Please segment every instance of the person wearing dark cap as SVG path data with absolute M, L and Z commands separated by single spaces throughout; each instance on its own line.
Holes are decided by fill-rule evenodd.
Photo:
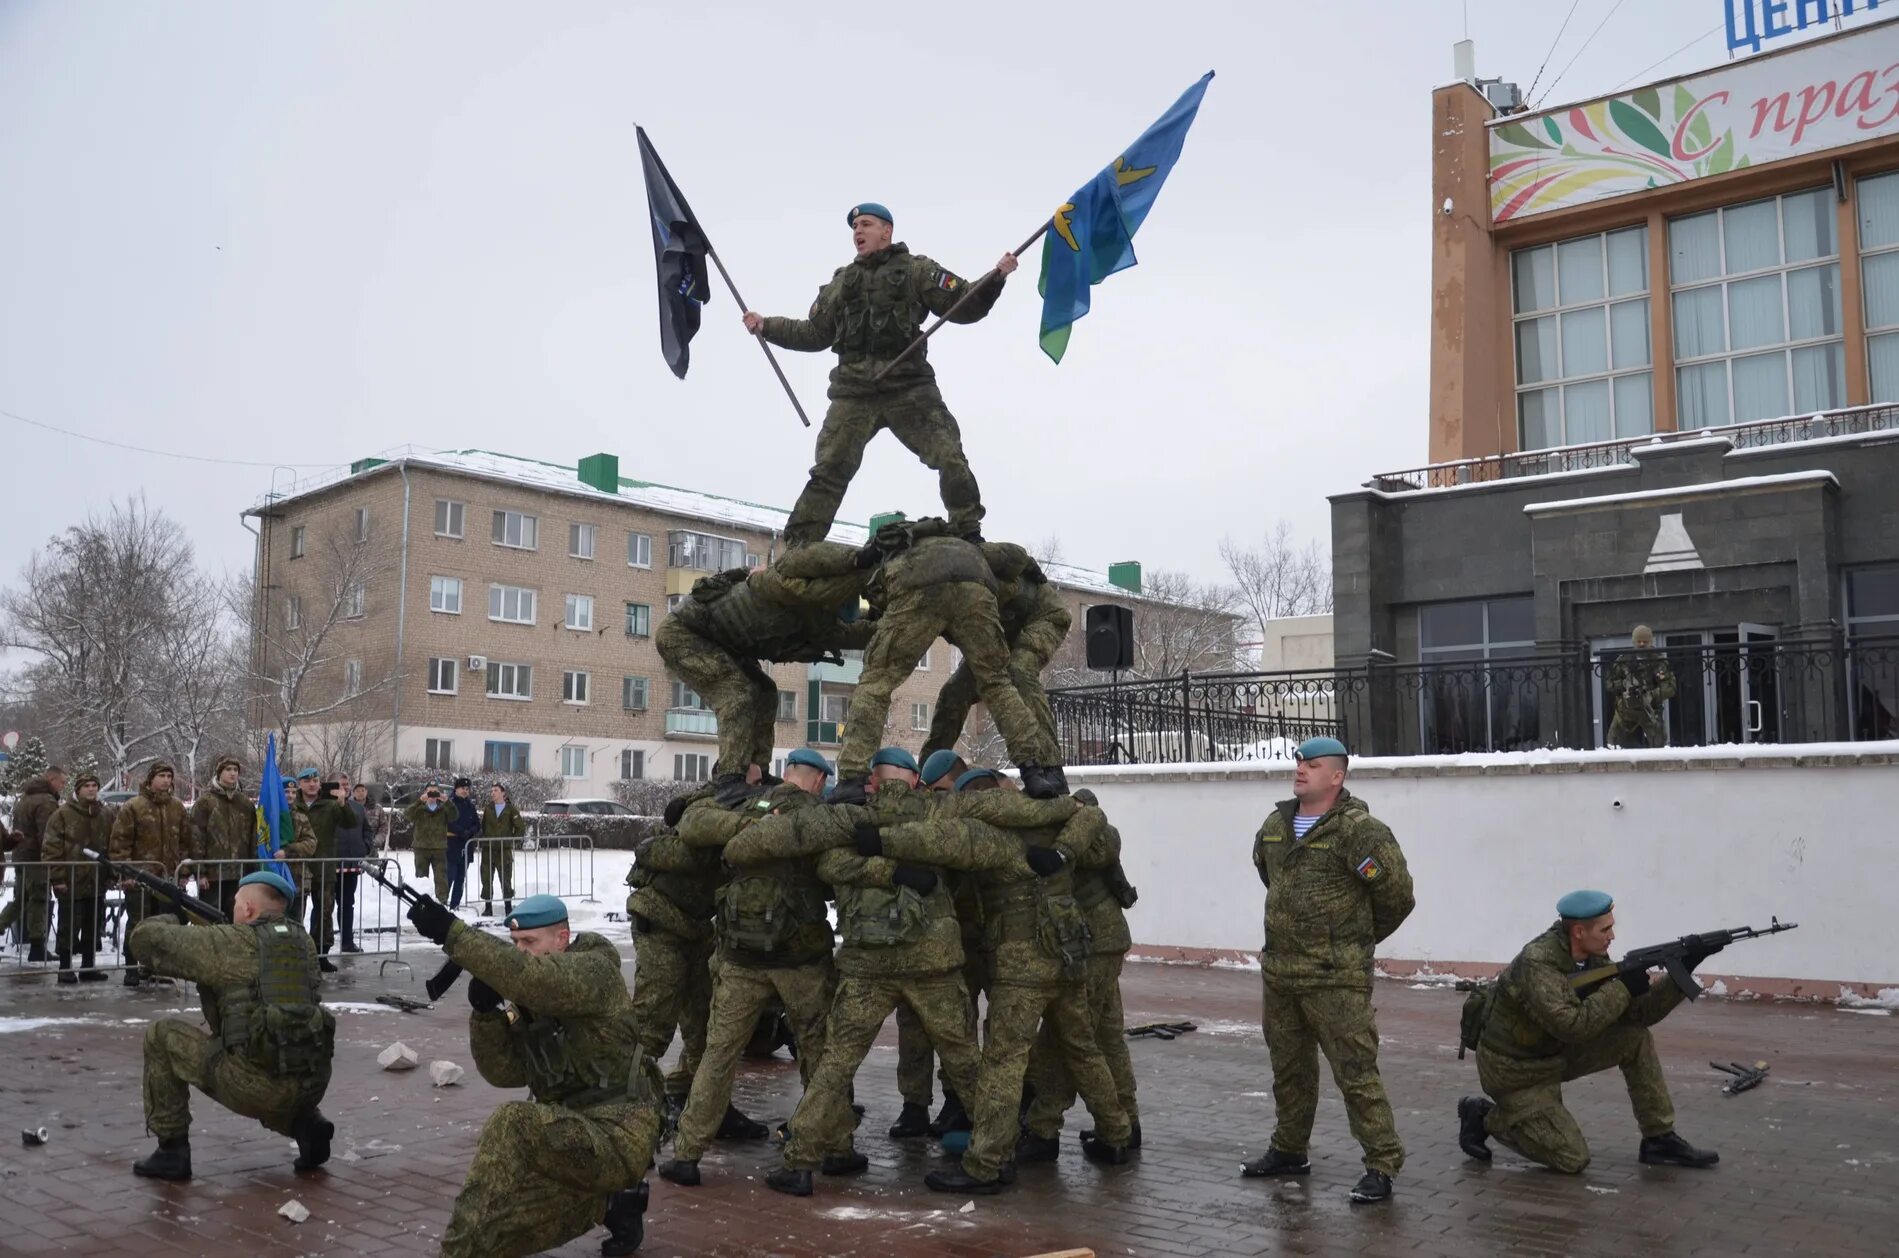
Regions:
M 0 933 L 16 930 L 28 945 L 27 962 L 42 963 L 48 959 L 45 951 L 50 902 L 49 870 L 39 864 L 43 859 L 43 830 L 60 807 L 67 782 L 66 769 L 54 764 L 27 781 L 13 807 L 13 858 L 20 866 L 15 873 L 15 894 L 0 913 Z
M 334 944 L 335 928 L 334 918 L 338 895 L 337 830 L 352 818 L 339 797 L 339 782 L 325 782 L 317 768 L 305 768 L 297 778 L 298 796 L 294 811 L 307 819 L 315 841 L 312 860 L 296 870 L 304 896 L 298 914 L 308 913 L 308 926 L 319 954 L 319 968 L 326 973 L 336 972 L 337 966 L 327 957 Z
M 957 423 L 942 399 L 923 344 L 882 377 L 877 377 L 913 342 L 927 315 L 945 316 L 966 294 L 967 281 L 893 239 L 894 215 L 883 204 L 862 201 L 846 212 L 856 256 L 820 290 L 805 319 L 763 317 L 749 310 L 742 315 L 746 329 L 771 344 L 795 351 L 835 351 L 839 360 L 830 377 L 830 407 L 817 440 L 816 461 L 784 531 L 788 548 L 824 540 L 869 442 L 885 427 L 938 475 L 943 503 L 959 535 L 977 538 L 984 512 L 978 485 L 965 456 Z M 953 316 L 956 323 L 976 323 L 992 309 L 1018 259 L 1005 253 L 996 265 L 998 275 L 967 298 Z
M 1480 1083 L 1488 1097 L 1465 1097 L 1459 1102 L 1460 1147 L 1471 1158 L 1490 1161 L 1489 1136 L 1534 1162 L 1560 1172 L 1578 1174 L 1588 1166 L 1591 1154 L 1575 1118 L 1562 1102 L 1562 1083 L 1613 1068 L 1621 1069 L 1641 1134 L 1637 1160 L 1643 1163 L 1705 1169 L 1718 1163 L 1718 1153 L 1692 1146 L 1674 1131 L 1675 1114 L 1650 1029 L 1682 1002 L 1683 990 L 1671 981 L 1653 987 L 1646 972 L 1622 973 L 1583 995 L 1569 981 L 1578 971 L 1607 963 L 1615 928 L 1613 897 L 1599 890 L 1578 890 L 1563 896 L 1557 903 L 1558 918 L 1502 971 L 1492 989 L 1477 1050 Z M 1683 960 L 1692 972 L 1719 948 L 1688 953 Z
M 404 810 L 404 816 L 412 828 L 411 847 L 416 878 L 432 877 L 435 899 L 445 904 L 449 897 L 449 826 L 455 814 L 439 786 L 431 782 L 417 799 Z
M 190 809 L 192 874 L 198 879 L 204 899 L 217 904 L 227 917 L 231 916 L 239 883 L 249 863 L 254 863 L 256 850 L 255 804 L 241 788 L 242 765 L 235 757 L 225 756 L 217 761 L 211 782 Z
M 295 893 L 289 883 L 273 872 L 256 872 L 240 880 L 231 923 L 207 926 L 182 924 L 169 914 L 149 916 L 130 934 L 127 951 L 155 973 L 196 981 L 210 1033 L 183 1019 L 169 1018 L 153 1023 L 145 1033 L 143 1082 L 146 1126 L 158 1139 L 158 1149 L 133 1167 L 139 1176 L 169 1180 L 191 1179 L 189 1098 L 192 1086 L 230 1111 L 260 1121 L 268 1130 L 297 1141 L 296 1171 L 312 1171 L 328 1160 L 334 1128 L 318 1109 L 331 1077 L 335 1018 L 321 1003 L 316 947 L 288 909 Z
M 467 875 L 468 845 L 482 834 L 482 818 L 472 795 L 472 783 L 468 777 L 456 777 L 449 805 L 453 812 L 448 823 L 448 907 L 453 910 L 461 907 Z
M 1349 1194 L 1354 1204 L 1387 1200 L 1405 1155 L 1377 1067 L 1378 1038 L 1371 1001 L 1374 948 L 1398 928 L 1415 906 L 1412 881 L 1395 837 L 1346 786 L 1348 750 L 1336 737 L 1306 739 L 1296 751 L 1292 796 L 1271 812 L 1256 836 L 1252 857 L 1266 891 L 1262 1023 L 1270 1057 L 1277 1124 L 1267 1154 L 1243 1165 L 1245 1177 L 1309 1175 L 1307 1148 L 1319 1096 L 1318 1058 L 1324 1054 L 1345 1103 L 1351 1133 L 1364 1151 L 1365 1171 Z
M 621 972 L 621 956 L 612 942 L 596 932 L 572 932 L 566 905 L 545 893 L 523 899 L 506 919 L 510 942 L 489 936 L 458 919 L 442 903 L 425 897 L 410 908 L 409 920 L 469 973 L 470 1043 L 477 1071 L 493 1087 L 528 1089 L 530 1099 L 506 1101 L 486 1121 L 441 1242 L 443 1258 L 508 1258 L 554 1249 L 603 1223 L 610 1232 L 603 1254 L 632 1254 L 642 1242 L 648 1188 L 643 1182 L 662 1134 L 662 1086 L 657 1069 L 641 1050 L 637 1018 Z
M 173 795 L 175 775 L 172 765 L 157 760 L 147 769 L 138 795 L 124 803 L 113 820 L 108 854 L 112 860 L 171 872 L 191 854 L 191 840 L 188 817 L 182 804 Z M 122 937 L 128 941 L 125 951 L 129 957 L 129 939 L 134 928 L 149 914 L 164 911 L 163 906 L 130 880 L 119 883 L 126 894 Z M 136 986 L 147 976 L 128 966 L 124 980 L 125 986 Z
M 103 981 L 106 976 L 94 967 L 97 948 L 103 934 L 106 903 L 100 892 L 99 869 L 83 855 L 86 850 L 107 851 L 111 819 L 99 800 L 100 778 L 88 771 L 75 778 L 73 798 L 61 804 L 45 826 L 43 836 L 43 858 L 49 862 L 71 862 L 64 868 L 51 868 L 52 889 L 61 908 L 55 946 L 61 984 Z M 72 970 L 72 955 L 78 951 L 82 966 L 76 977 Z

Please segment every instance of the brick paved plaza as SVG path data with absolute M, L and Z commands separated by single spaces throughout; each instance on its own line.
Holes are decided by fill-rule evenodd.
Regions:
M 858 1079 L 869 1112 L 859 1141 L 872 1170 L 854 1181 L 826 1180 L 803 1202 L 770 1193 L 760 1175 L 776 1162 L 767 1146 L 725 1146 L 705 1158 L 706 1186 L 690 1191 L 655 1180 L 645 1255 L 1027 1255 L 1085 1245 L 1104 1255 L 1321 1254 L 1893 1254 L 1899 1247 L 1899 1023 L 1883 1013 L 1707 1000 L 1670 1018 L 1658 1031 L 1684 1135 L 1721 1151 L 1721 1167 L 1704 1173 L 1639 1166 L 1635 1129 L 1617 1076 L 1601 1076 L 1568 1089 L 1596 1156 L 1585 1176 L 1567 1179 L 1529 1167 L 1502 1151 L 1489 1167 L 1467 1162 L 1455 1146 L 1453 1104 L 1475 1082 L 1474 1062 L 1454 1058 L 1458 995 L 1389 981 L 1378 992 L 1385 1072 L 1410 1157 L 1389 1205 L 1351 1208 L 1344 1197 L 1359 1168 L 1335 1095 L 1322 1102 L 1309 1181 L 1241 1181 L 1237 1163 L 1262 1151 L 1272 1123 L 1266 1058 L 1256 1024 L 1256 974 L 1139 964 L 1128 975 L 1129 1020 L 1193 1019 L 1203 1028 L 1174 1042 L 1135 1040 L 1147 1148 L 1130 1167 L 1104 1170 L 1082 1160 L 1070 1126 L 1059 1166 L 1026 1168 L 1012 1193 L 966 1204 L 922 1190 L 921 1176 L 939 1162 L 933 1143 L 889 1141 L 882 1133 L 896 1112 L 893 1033 L 887 1033 Z M 290 1143 L 197 1099 L 193 1182 L 175 1187 L 135 1179 L 129 1163 L 150 1148 L 139 1110 L 138 1061 L 144 1023 L 188 1003 L 189 988 L 66 990 L 33 980 L 0 987 L 0 1018 L 56 1020 L 0 1034 L 0 1255 L 433 1254 L 482 1120 L 503 1096 L 473 1074 L 460 987 L 438 1011 L 409 1016 L 366 1005 L 385 989 L 420 995 L 419 981 L 359 959 L 330 984 L 340 1023 L 336 1076 L 325 1107 L 338 1124 L 337 1155 L 324 1175 L 293 1175 Z M 785 1117 L 795 1098 L 796 1068 L 785 1060 L 748 1066 L 738 1101 L 756 1116 Z M 423 1069 L 399 1076 L 376 1069 L 375 1053 L 399 1037 L 422 1054 L 471 1067 L 460 1086 L 436 1090 Z M 1769 1082 L 1738 1098 L 1722 1097 L 1709 1058 L 1771 1061 Z M 275 1212 L 293 1196 L 312 1212 L 297 1226 Z M 561 1256 L 597 1254 L 601 1231 L 558 1251 Z M 22 1148 L 19 1129 L 49 1127 L 44 1148 Z

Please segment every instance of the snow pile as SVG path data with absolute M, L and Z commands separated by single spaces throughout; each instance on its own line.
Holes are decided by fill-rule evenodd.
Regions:
M 1846 1009 L 1868 1009 L 1899 1010 L 1899 987 L 1881 988 L 1873 997 L 1864 997 L 1843 988 L 1838 999 L 1839 1007 Z

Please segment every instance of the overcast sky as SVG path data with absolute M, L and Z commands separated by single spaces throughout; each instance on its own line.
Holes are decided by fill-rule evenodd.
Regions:
M 271 486 L 272 470 L 131 454 L 104 440 L 259 463 L 335 464 L 398 447 L 478 447 L 570 463 L 595 450 L 618 453 L 623 474 L 788 507 L 813 451 L 724 291 L 708 305 L 687 381 L 674 380 L 658 354 L 653 267 L 633 126 L 644 124 L 754 309 L 797 315 L 851 249 L 843 214 L 858 199 L 888 204 L 901 241 L 970 276 L 990 267 L 1209 68 L 1218 71 L 1177 168 L 1135 244 L 1142 263 L 1101 285 L 1060 367 L 1039 352 L 1033 256 L 984 323 L 944 330 L 930 351 L 988 503 L 990 537 L 1031 542 L 1059 534 L 1067 560 L 1097 568 L 1125 558 L 1217 579 L 1220 537 L 1250 538 L 1283 515 L 1306 537 L 1329 538 L 1325 495 L 1425 458 L 1429 298 L 1429 101 L 1468 22 L 1481 73 L 1531 84 L 1572 4 L 1563 0 L 1411 0 L 1201 4 L 843 3 L 70 3 L 0 0 L 0 410 L 97 438 L 77 440 L 0 417 L 10 473 L 0 503 L 0 581 L 52 532 L 136 489 L 179 519 L 214 566 L 246 568 L 250 541 L 237 516 Z M 1578 0 L 1536 96 L 1595 32 L 1548 104 L 1724 61 L 1723 0 Z M 936 508 L 935 480 L 887 434 L 877 439 L 844 505 L 843 518 Z M 787 372 L 817 422 L 831 355 L 785 355 Z

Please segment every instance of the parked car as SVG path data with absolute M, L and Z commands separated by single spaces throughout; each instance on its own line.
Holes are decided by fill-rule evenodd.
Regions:
M 545 801 L 539 811 L 545 814 L 554 815 L 637 816 L 634 810 L 616 801 L 602 798 L 573 798 L 569 799 L 552 799 Z
M 101 803 L 111 807 L 117 807 L 137 797 L 139 793 L 137 790 L 113 790 L 101 792 L 98 798 Z

